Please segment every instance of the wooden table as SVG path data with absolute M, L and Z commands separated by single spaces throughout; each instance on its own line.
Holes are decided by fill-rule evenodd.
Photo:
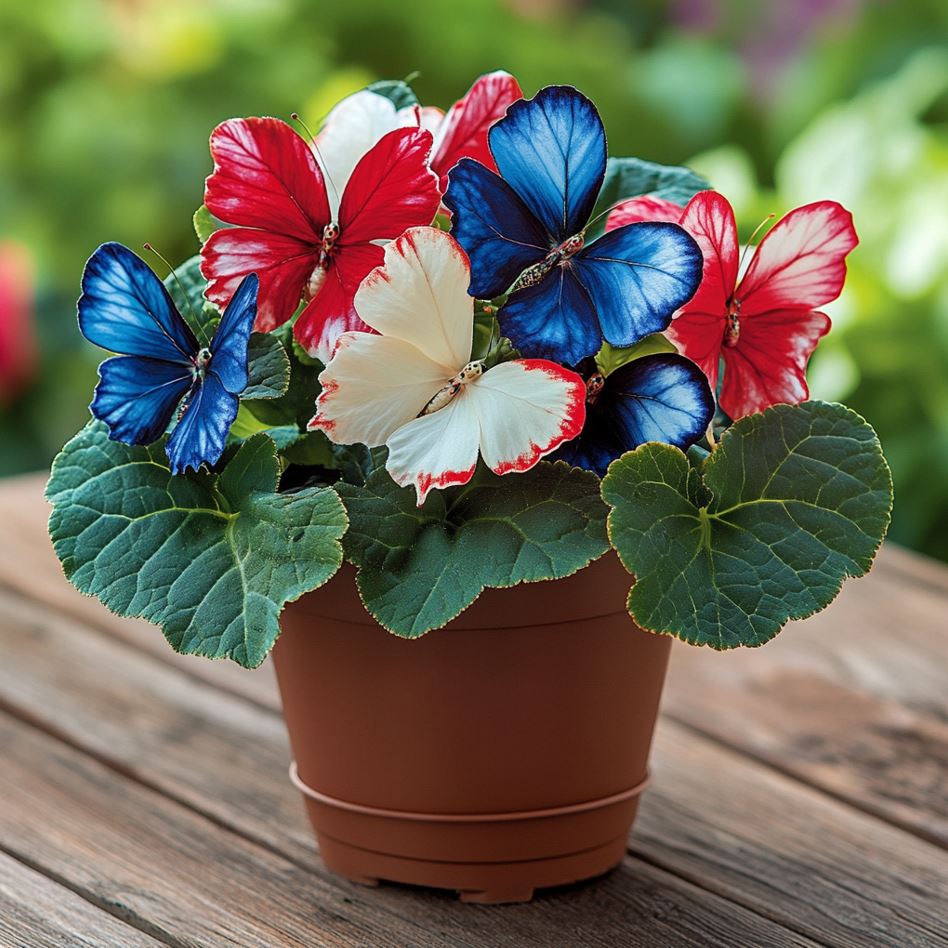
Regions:
M 835 607 L 794 627 L 765 648 L 721 655 L 676 644 L 653 760 L 654 775 L 622 866 L 603 879 L 542 894 L 529 904 L 503 907 L 464 906 L 447 894 L 391 886 L 368 890 L 333 877 L 320 865 L 298 795 L 287 780 L 288 749 L 272 674 L 174 654 L 154 627 L 117 618 L 68 587 L 47 543 L 41 476 L 7 480 L 0 485 L 0 731 L 0 944 L 14 946 L 389 946 L 579 946 L 948 945 L 948 569 L 893 547 L 885 548 L 871 577 L 848 583 Z

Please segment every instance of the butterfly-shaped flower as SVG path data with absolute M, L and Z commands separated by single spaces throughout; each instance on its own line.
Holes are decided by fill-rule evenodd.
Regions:
M 451 170 L 444 204 L 454 214 L 452 232 L 471 259 L 472 278 L 471 294 L 484 300 L 511 291 L 498 316 L 502 331 L 522 353 L 574 365 L 599 351 L 603 338 L 616 347 L 628 347 L 650 333 L 665 329 L 674 311 L 693 295 L 701 275 L 701 254 L 693 240 L 676 224 L 642 223 L 617 229 L 587 244 L 584 233 L 605 177 L 606 143 L 602 122 L 592 102 L 572 87 L 547 87 L 530 100 L 515 102 L 489 132 L 489 146 L 499 174 L 470 159 L 463 159 Z
M 705 433 L 714 415 L 715 403 L 708 381 L 697 365 L 683 357 L 670 352 L 639 357 L 618 367 L 604 377 L 593 364 L 579 366 L 587 378 L 587 417 L 581 434 L 558 449 L 554 457 L 604 476 L 610 463 L 624 453 L 650 441 L 662 442 L 684 449 L 698 441 Z
M 202 272 L 209 281 L 207 296 L 221 304 L 246 274 L 256 272 L 261 282 L 257 328 L 266 332 L 291 318 L 302 298 L 308 302 L 293 327 L 299 343 L 324 362 L 330 358 L 338 336 L 346 330 L 365 328 L 354 312 L 352 300 L 363 277 L 383 260 L 380 241 L 394 239 L 410 226 L 431 223 L 441 200 L 436 177 L 427 164 L 432 141 L 430 131 L 406 127 L 386 133 L 358 162 L 343 190 L 337 216 L 331 212 L 324 177 L 309 146 L 290 126 L 274 118 L 232 119 L 217 127 L 210 138 L 215 167 L 206 184 L 205 204 L 214 216 L 236 226 L 217 230 L 202 248 Z
M 723 196 L 707 190 L 696 195 L 685 208 L 656 198 L 637 198 L 624 203 L 611 214 L 606 227 L 626 226 L 629 221 L 647 219 L 676 220 L 696 238 L 704 256 L 704 275 L 699 290 L 672 322 L 667 334 L 683 353 L 703 369 L 713 388 L 717 386 L 720 360 L 724 361 L 724 376 L 719 398 L 720 407 L 734 420 L 778 403 L 797 403 L 808 399 L 805 369 L 816 344 L 830 330 L 830 318 L 817 309 L 840 296 L 846 273 L 845 257 L 858 244 L 850 213 L 834 201 L 820 201 L 793 210 L 775 224 L 754 251 L 743 277 L 739 275 L 739 245 L 733 209 Z
M 330 112 L 316 137 L 317 159 L 337 188 L 342 190 L 359 160 L 379 139 L 395 128 L 419 126 L 430 130 L 434 138 L 429 166 L 439 175 L 442 191 L 447 187 L 447 173 L 461 157 L 475 158 L 492 169 L 494 165 L 486 142 L 489 127 L 504 115 L 508 106 L 523 96 L 515 78 L 502 70 L 479 77 L 464 96 L 445 113 L 435 107 L 406 106 L 398 109 L 390 99 L 369 89 L 359 91 L 339 102 Z M 330 202 L 332 206 L 333 194 L 330 190 Z
M 119 355 L 101 363 L 91 413 L 108 426 L 110 439 L 130 444 L 149 444 L 165 433 L 177 409 L 179 417 L 165 448 L 173 475 L 218 461 L 238 409 L 238 395 L 248 386 L 248 343 L 255 319 L 258 281 L 253 273 L 243 279 L 226 308 L 209 345 L 203 348 L 175 306 L 162 282 L 136 254 L 117 242 L 100 245 L 85 266 L 78 308 L 79 328 L 88 341 Z
M 369 274 L 356 295 L 356 307 L 362 319 L 380 335 L 352 332 L 341 336 L 335 355 L 320 377 L 322 389 L 310 428 L 322 430 L 335 443 L 388 447 L 387 470 L 399 485 L 414 485 L 420 506 L 430 490 L 467 483 L 473 476 L 479 454 L 494 473 L 523 472 L 581 430 L 585 415 L 585 384 L 578 375 L 549 361 L 529 359 L 504 362 L 486 370 L 482 362 L 471 362 L 474 303 L 468 294 L 469 264 L 462 250 L 450 236 L 432 227 L 413 228 L 385 248 L 385 265 Z

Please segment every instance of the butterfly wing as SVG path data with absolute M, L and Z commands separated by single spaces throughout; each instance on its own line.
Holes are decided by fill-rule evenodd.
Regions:
M 771 311 L 742 321 L 738 346 L 721 348 L 725 366 L 724 380 L 720 395 L 720 405 L 732 420 L 757 412 L 778 403 L 796 404 L 807 399 L 809 394 L 805 373 L 808 361 L 818 342 L 831 328 L 830 318 L 821 312 L 796 309 Z
M 224 388 L 233 394 L 238 394 L 246 388 L 248 381 L 248 345 L 255 319 L 259 281 L 254 273 L 244 278 L 222 315 L 210 346 L 211 354 L 210 372 L 216 374 Z
M 713 417 L 714 401 L 706 376 L 694 363 L 678 355 L 660 354 L 636 359 L 619 367 L 608 376 L 594 403 L 588 407 L 587 420 L 579 437 L 563 446 L 555 456 L 603 476 L 612 460 L 648 441 L 658 441 L 684 449 L 699 440 Z
M 720 358 L 728 311 L 737 280 L 739 265 L 739 247 L 734 213 L 728 201 L 715 191 L 705 191 L 693 196 L 681 218 L 681 226 L 693 236 L 702 252 L 703 272 L 701 282 L 695 294 L 669 326 L 668 334 L 681 353 L 699 365 L 708 378 L 713 390 L 717 386 Z
M 192 357 L 198 352 L 198 343 L 193 333 L 177 311 L 165 287 L 145 262 L 130 250 L 119 243 L 105 243 L 97 249 L 86 264 L 82 279 L 82 293 L 78 305 L 79 330 L 92 343 L 110 351 L 131 356 L 140 356 L 190 366 Z
M 432 137 L 429 131 L 416 127 L 397 129 L 384 135 L 356 165 L 342 197 L 339 213 L 340 235 L 322 286 L 295 323 L 294 332 L 299 344 L 325 363 L 331 357 L 337 340 L 344 331 L 366 329 L 354 311 L 353 299 L 362 279 L 382 261 L 382 250 L 377 242 L 396 238 L 410 227 L 431 224 L 440 202 L 437 177 L 428 166 Z
M 494 124 L 489 133 L 490 149 L 501 176 L 520 197 L 551 238 L 554 247 L 586 226 L 604 179 L 606 164 L 606 139 L 601 119 L 593 103 L 571 86 L 552 86 L 542 89 L 532 100 L 520 100 L 510 105 L 504 118 Z
M 682 206 L 668 200 L 651 195 L 642 195 L 620 202 L 610 211 L 606 219 L 605 230 L 609 231 L 628 224 L 646 221 L 663 221 L 675 223 L 680 223 L 684 210 Z
M 830 328 L 829 317 L 815 309 L 839 296 L 846 276 L 845 256 L 859 243 L 849 213 L 836 202 L 821 201 L 795 209 L 782 218 L 760 243 L 735 294 L 740 303 L 740 329 L 736 346 L 722 348 L 726 370 L 720 405 L 734 419 L 782 402 L 797 403 L 809 397 L 804 371 L 813 349 Z
M 555 244 L 517 193 L 499 176 L 471 158 L 462 158 L 449 172 L 444 204 L 452 213 L 452 234 L 468 255 L 471 265 L 470 296 L 482 299 L 490 299 L 504 293 L 526 268 L 543 260 Z
M 296 309 L 307 280 L 314 267 L 324 228 L 331 218 L 323 175 L 307 143 L 289 126 L 275 118 L 250 118 L 225 121 L 212 132 L 210 147 L 215 166 L 205 185 L 205 205 L 221 220 L 238 226 L 216 231 L 202 249 L 202 272 L 208 280 L 207 297 L 222 307 L 233 296 L 240 281 L 251 272 L 257 273 L 261 286 L 257 323 L 260 330 L 268 331 L 288 320 Z
M 524 359 L 502 363 L 490 369 L 461 393 L 475 405 L 480 431 L 480 452 L 485 462 L 496 474 L 521 473 L 530 469 L 543 457 L 580 432 L 586 417 L 585 384 L 577 374 L 546 360 Z
M 790 212 L 774 226 L 760 243 L 736 292 L 741 304 L 741 317 L 788 308 L 814 309 L 836 299 L 842 289 L 846 272 L 845 257 L 858 243 L 851 214 L 835 201 L 822 201 L 803 206 Z
M 109 439 L 130 444 L 149 444 L 157 440 L 167 429 L 176 407 L 191 386 L 193 377 L 188 365 L 135 356 L 118 356 L 104 361 L 99 367 L 99 381 L 89 410 L 109 427 Z
M 647 335 L 664 330 L 668 325 L 674 312 L 692 297 L 701 279 L 702 257 L 697 244 L 679 225 L 665 222 L 631 224 L 612 230 L 585 247 L 570 260 L 569 265 L 588 295 L 598 316 L 604 338 L 613 346 L 626 347 L 634 344 Z M 583 355 L 595 354 L 593 349 Z
M 212 372 L 208 372 L 203 381 L 194 386 L 182 406 L 182 414 L 166 445 L 166 454 L 169 460 L 172 474 L 177 475 L 183 473 L 190 467 L 197 471 L 204 462 L 212 465 L 218 461 L 225 447 L 227 435 L 237 414 L 239 403 L 237 396 L 227 391 L 217 376 Z
M 538 283 L 512 293 L 497 314 L 501 332 L 526 356 L 547 359 L 569 365 L 576 365 L 585 357 L 595 354 L 602 345 L 602 334 L 594 302 L 571 263 L 566 266 L 557 266 Z
M 478 415 L 470 398 L 464 397 L 468 394 L 463 390 L 441 410 L 413 419 L 390 435 L 386 442 L 389 450 L 385 467 L 397 484 L 415 487 L 418 506 L 422 506 L 430 490 L 465 484 L 472 478 L 476 467 L 480 429 Z

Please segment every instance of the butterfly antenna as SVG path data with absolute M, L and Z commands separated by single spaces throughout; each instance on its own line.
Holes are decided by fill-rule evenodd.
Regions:
M 421 76 L 421 72 L 418 70 L 413 70 L 404 77 L 402 81 L 409 85 Z
M 315 152 L 319 159 L 322 173 L 332 189 L 337 207 L 340 203 L 341 197 L 338 190 L 329 173 L 328 168 L 316 142 L 316 137 L 302 118 L 299 113 L 293 112 L 290 117 L 292 121 L 296 122 L 303 130 L 310 140 L 309 145 Z
M 626 198 L 619 201 L 608 207 L 588 222 L 585 228 L 583 228 L 584 231 L 590 228 L 602 218 L 618 208 L 626 201 L 631 199 Z
M 739 261 L 738 272 L 739 276 L 743 271 L 743 265 L 747 254 L 753 244 L 754 240 L 767 223 L 773 219 L 776 215 L 772 213 L 764 218 L 758 225 L 753 232 L 743 250 Z
M 179 289 L 187 307 L 192 323 L 197 329 L 206 348 L 209 344 L 203 324 L 197 317 L 191 304 L 190 297 L 175 270 L 166 258 L 149 243 L 147 242 L 143 244 L 143 249 L 155 255 L 169 270 Z

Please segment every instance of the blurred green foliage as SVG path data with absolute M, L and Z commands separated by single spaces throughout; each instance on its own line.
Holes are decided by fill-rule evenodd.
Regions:
M 503 67 L 516 74 L 528 95 L 546 83 L 573 83 L 597 100 L 606 124 L 611 153 L 693 165 L 733 200 L 744 237 L 766 216 L 818 198 L 835 198 L 853 210 L 862 242 L 851 258 L 851 277 L 843 298 L 828 309 L 836 327 L 817 352 L 811 377 L 815 396 L 844 399 L 878 427 L 897 480 L 894 538 L 948 559 L 948 9 L 941 0 L 812 0 L 791 4 L 755 4 L 740 0 L 580 1 L 574 0 L 362 0 L 352 3 L 308 3 L 304 0 L 58 0 L 27 4 L 0 0 L 0 240 L 14 240 L 31 250 L 38 273 L 36 312 L 42 355 L 41 370 L 30 390 L 0 410 L 0 474 L 41 467 L 84 419 L 99 357 L 77 336 L 74 315 L 82 264 L 99 242 L 115 239 L 135 248 L 147 239 L 176 261 L 197 250 L 190 222 L 210 166 L 206 140 L 215 123 L 233 115 L 302 113 L 315 125 L 337 99 L 377 78 L 422 72 L 414 84 L 422 102 L 447 106 L 482 72 Z

